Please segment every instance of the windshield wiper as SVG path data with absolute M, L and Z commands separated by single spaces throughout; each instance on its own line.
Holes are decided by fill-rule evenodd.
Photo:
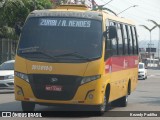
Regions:
M 87 61 L 91 60 L 91 59 L 78 53 L 79 52 L 72 52 L 70 53 L 62 54 L 54 56 L 55 57 L 59 57 L 68 56 L 72 56 L 84 59 L 85 60 L 89 60 Z
M 35 53 L 39 53 L 48 57 L 52 59 L 53 60 L 57 60 L 55 57 L 48 54 L 44 52 L 40 51 L 24 51 L 19 54 L 22 54 Z

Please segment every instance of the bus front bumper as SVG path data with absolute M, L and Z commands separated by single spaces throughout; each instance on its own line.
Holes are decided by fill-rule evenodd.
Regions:
M 30 85 L 30 84 L 25 81 L 18 78 L 15 78 L 20 80 L 16 80 L 15 87 L 15 99 L 19 101 L 24 101 L 33 102 L 39 104 L 45 104 L 62 105 L 94 105 L 98 105 L 102 104 L 104 93 L 104 87 L 102 87 L 102 85 L 97 82 L 98 80 L 93 81 L 80 86 L 78 88 L 72 99 L 68 100 L 60 100 L 52 99 L 54 100 L 43 99 L 39 99 L 36 97 L 35 96 Z

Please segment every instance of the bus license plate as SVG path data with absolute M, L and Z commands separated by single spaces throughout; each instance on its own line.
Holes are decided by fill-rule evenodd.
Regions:
M 46 85 L 45 90 L 48 91 L 62 91 L 62 86 L 56 85 Z

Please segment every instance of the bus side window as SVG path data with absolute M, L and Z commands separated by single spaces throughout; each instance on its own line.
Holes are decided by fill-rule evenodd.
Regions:
M 118 45 L 117 38 L 111 39 L 108 38 L 110 37 L 106 37 L 105 44 L 105 61 L 107 59 L 113 55 L 117 55 L 118 53 Z M 106 26 L 116 26 L 116 23 L 111 21 L 108 22 L 110 23 Z
M 129 49 L 129 54 L 133 54 L 133 49 L 132 46 L 133 48 L 132 43 L 132 38 L 131 33 L 130 26 L 126 26 L 127 32 L 128 45 Z
M 106 60 L 112 55 L 111 44 L 111 40 L 109 39 L 109 35 L 107 33 L 107 36 L 105 38 L 105 47 L 104 60 Z M 111 23 L 107 20 L 106 21 L 106 31 L 107 31 L 109 26 L 110 26 Z
M 133 41 L 133 50 L 134 54 L 137 54 L 136 50 L 137 51 L 136 45 L 137 47 L 136 42 L 136 37 L 133 25 L 131 28 L 131 29 Z
M 124 49 L 125 55 L 128 55 L 129 53 L 129 48 L 128 35 L 128 31 L 127 33 L 128 30 L 127 25 L 123 25 L 123 29 L 124 37 Z
M 137 28 L 133 27 L 133 32 L 135 35 L 135 54 L 139 55 L 137 54 L 139 54 L 138 50 L 139 51 L 138 43 L 138 39 L 136 29 Z
M 123 45 L 122 32 L 122 25 L 121 24 L 117 24 L 117 31 L 118 37 L 117 35 L 118 39 L 118 53 L 119 55 L 123 55 Z
M 116 38 L 112 39 L 111 38 L 111 43 L 112 55 L 115 56 L 113 55 L 118 55 L 118 39 Z M 112 26 L 116 26 L 116 23 L 111 21 L 110 22 L 111 27 Z

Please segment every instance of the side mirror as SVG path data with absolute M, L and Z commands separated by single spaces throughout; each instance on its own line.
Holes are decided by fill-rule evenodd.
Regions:
M 112 39 L 117 37 L 117 31 L 115 26 L 110 26 L 109 25 L 108 30 L 109 39 Z

